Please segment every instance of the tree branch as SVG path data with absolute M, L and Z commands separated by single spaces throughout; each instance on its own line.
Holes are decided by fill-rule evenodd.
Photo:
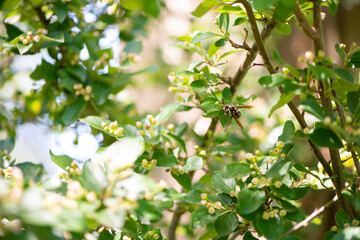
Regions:
M 319 36 L 317 31 L 310 25 L 305 16 L 300 8 L 299 4 L 300 3 L 296 2 L 295 11 L 294 13 L 297 20 L 300 26 L 303 30 L 310 38 L 314 40 L 318 38 Z
M 282 238 L 291 234 L 301 228 L 307 226 L 312 219 L 313 219 L 317 216 L 324 212 L 324 210 L 330 206 L 335 202 L 339 199 L 338 198 L 336 194 L 333 199 L 328 202 L 323 206 L 318 209 L 314 210 L 306 219 L 301 222 L 297 224 L 291 229 L 286 233 L 281 236 L 281 238 Z

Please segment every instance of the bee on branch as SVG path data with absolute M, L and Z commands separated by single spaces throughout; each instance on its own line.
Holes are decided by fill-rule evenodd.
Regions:
M 223 111 L 225 115 L 231 115 L 231 119 L 235 119 L 235 120 L 241 129 L 245 129 L 244 128 L 239 119 L 241 115 L 241 113 L 239 109 L 241 108 L 250 109 L 254 107 L 250 105 L 237 105 L 235 106 L 231 104 L 229 105 L 224 104 L 223 107 Z M 230 120 L 229 125 L 231 122 Z

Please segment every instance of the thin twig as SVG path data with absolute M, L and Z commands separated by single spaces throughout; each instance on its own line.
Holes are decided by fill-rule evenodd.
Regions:
M 324 210 L 330 206 L 335 202 L 339 199 L 338 198 L 336 194 L 333 199 L 328 202 L 323 206 L 318 209 L 314 210 L 306 219 L 301 222 L 297 224 L 291 229 L 286 233 L 281 236 L 281 238 L 282 238 L 291 234 L 301 228 L 307 226 L 312 219 L 313 219 L 317 216 L 324 212 Z
M 318 32 L 310 25 L 305 16 L 300 8 L 299 4 L 300 3 L 296 2 L 295 11 L 294 13 L 297 20 L 300 26 L 303 30 L 311 39 L 317 39 L 318 37 Z

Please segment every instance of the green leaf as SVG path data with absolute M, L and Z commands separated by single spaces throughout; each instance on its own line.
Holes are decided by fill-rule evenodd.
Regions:
M 346 69 L 340 68 L 335 68 L 333 71 L 336 75 L 337 76 L 342 79 L 347 81 L 352 84 L 354 84 L 354 78 L 352 74 L 348 71 Z
M 129 41 L 131 42 L 127 43 L 123 51 L 123 52 L 128 53 L 133 53 L 137 54 L 141 53 L 142 49 L 143 49 L 142 42 L 138 41 Z
M 192 38 L 191 43 L 193 44 L 197 43 L 203 40 L 218 36 L 220 36 L 221 38 L 222 35 L 216 33 L 210 32 L 199 32 Z
M 274 6 L 277 2 L 279 0 L 265 0 L 267 1 L 261 0 L 254 0 L 253 2 L 253 6 L 255 10 L 260 11 L 269 9 Z
M 144 4 L 143 8 L 144 12 L 150 15 L 155 18 L 159 16 L 160 12 L 160 1 L 158 0 L 143 0 L 143 4 Z
M 311 97 L 306 100 L 301 102 L 300 105 L 303 110 L 313 115 L 319 119 L 320 120 L 324 120 L 329 114 L 326 109 L 319 105 L 314 97 Z
M 357 109 L 358 109 L 359 104 L 359 100 L 360 96 L 357 92 L 348 92 L 347 95 L 347 103 L 349 110 L 351 113 L 355 114 Z
M 341 141 L 336 134 L 332 131 L 328 129 L 322 128 L 316 128 L 313 132 L 309 134 L 310 139 L 317 145 L 321 147 L 328 147 L 332 149 L 337 149 L 342 147 L 343 145 Z
M 287 22 L 284 22 L 280 23 L 276 25 L 276 29 L 280 34 L 287 35 L 291 34 L 291 27 L 289 23 Z
M 219 4 L 218 0 L 204 0 L 191 14 L 196 17 L 201 17 L 211 9 Z
M 273 75 L 262 76 L 258 81 L 260 85 L 267 87 L 273 87 L 282 85 L 286 80 L 281 74 L 271 74 Z
M 310 187 L 304 187 L 290 188 L 288 187 L 284 184 L 282 184 L 280 188 L 276 188 L 275 186 L 271 186 L 271 190 L 277 194 L 283 197 L 293 200 L 298 200 L 304 198 Z
M 208 209 L 205 207 L 201 206 L 191 214 L 191 224 L 193 228 L 201 228 L 205 226 L 209 223 L 214 223 L 217 218 L 218 215 L 216 211 L 215 214 L 210 214 L 208 213 Z
M 70 105 L 66 107 L 66 108 L 63 114 L 63 121 L 66 126 L 70 125 L 78 119 L 84 109 L 86 105 L 86 103 L 83 98 L 79 98 L 76 100 Z
M 190 85 L 191 89 L 195 92 L 200 93 L 198 92 L 206 91 L 209 87 L 209 83 L 208 85 L 207 81 L 203 80 L 196 80 L 198 81 L 193 81 Z
M 173 154 L 166 154 L 164 150 L 162 149 L 157 149 L 154 153 L 152 157 L 152 159 L 158 160 L 157 161 L 156 166 L 161 167 L 172 167 L 177 165 L 178 163 L 177 159 L 176 158 Z
M 260 219 L 256 221 L 256 229 L 262 234 L 269 240 L 275 240 L 279 239 L 282 234 L 284 230 L 284 226 L 282 221 L 280 219 L 276 218 L 271 218 L 267 220 L 260 218 Z
M 341 209 L 338 211 L 337 212 L 335 216 L 335 220 L 337 225 L 340 229 L 344 229 L 345 228 L 344 225 L 346 224 L 350 224 L 351 222 L 351 221 L 349 217 L 345 211 L 343 210 L 345 209 Z
M 202 192 L 200 190 L 194 189 L 196 190 L 191 190 L 191 191 L 187 193 L 188 194 L 184 196 L 184 200 L 189 203 L 194 204 L 200 204 L 201 199 L 202 200 L 201 196 Z
M 243 49 L 234 49 L 236 50 L 232 50 L 224 52 L 219 58 L 218 61 L 219 61 L 228 56 L 234 53 L 241 51 Z
M 211 112 L 220 110 L 223 108 L 218 104 L 215 103 L 218 102 L 218 99 L 213 97 L 208 97 L 201 103 L 199 107 L 206 112 Z
M 180 167 L 179 170 L 186 171 L 192 171 L 199 170 L 203 168 L 203 159 L 201 157 L 197 156 L 193 156 L 188 158 L 184 166 Z
M 211 179 L 212 184 L 215 189 L 220 192 L 229 194 L 231 191 L 235 191 L 236 189 L 236 183 L 234 179 L 226 179 L 221 171 L 214 171 L 213 175 Z
M 87 75 L 86 70 L 83 66 L 79 65 L 74 65 L 76 66 L 67 67 L 67 71 L 74 76 L 78 78 L 81 82 L 85 82 Z
M 227 165 L 226 165 L 221 175 L 225 177 L 224 178 L 228 179 L 231 178 L 235 178 L 244 177 L 250 174 L 252 171 L 249 164 L 245 163 L 231 163 Z
M 292 162 L 290 158 L 286 157 L 286 159 L 282 160 L 280 160 L 271 165 L 271 166 L 266 172 L 266 176 L 271 177 L 273 177 L 282 176 L 288 173 L 292 166 Z
M 16 9 L 17 6 L 20 2 L 20 0 L 4 0 L 0 2 L 1 10 L 3 11 L 7 11 Z
M 241 17 L 239 17 L 235 19 L 233 26 L 237 26 L 247 21 L 247 18 Z
M 95 191 L 96 193 L 101 194 L 108 184 L 106 176 L 101 166 L 92 162 L 88 159 L 83 166 L 82 173 L 82 179 L 83 184 L 86 189 Z
M 230 22 L 229 18 L 229 14 L 224 12 L 221 12 L 216 19 L 216 23 L 220 29 L 221 29 L 225 36 L 228 36 L 229 20 Z
M 209 48 L 208 50 L 208 54 L 210 58 L 221 48 L 218 46 L 216 46 L 216 42 L 214 43 L 212 43 Z
M 232 102 L 232 94 L 229 88 L 227 87 L 225 87 L 222 92 L 222 96 L 224 100 L 231 102 Z
M 109 208 L 105 208 L 95 213 L 94 217 L 102 225 L 117 229 L 122 227 L 124 224 L 126 215 L 126 211 L 125 210 L 120 208 L 119 210 L 115 211 L 114 211 Z M 113 240 L 113 236 L 111 234 L 112 238 Z
M 236 211 L 240 214 L 249 214 L 255 212 L 264 202 L 266 197 L 264 192 L 262 191 L 256 190 L 244 189 L 239 192 L 238 197 L 238 203 L 239 201 Z
M 280 21 L 284 21 L 292 15 L 296 5 L 296 0 L 279 0 L 277 3 L 274 14 L 275 18 L 279 20 Z
M 5 150 L 7 150 L 10 154 L 13 149 L 15 145 L 15 139 L 12 137 L 8 137 L 8 138 L 1 140 L 0 141 L 0 149 L 2 153 Z
M 340 3 L 340 0 L 329 0 L 327 1 L 329 8 L 329 9 L 331 13 L 331 14 L 335 15 L 337 11 L 339 3 Z
M 139 205 L 136 211 L 137 216 L 141 219 L 141 222 L 149 222 L 153 223 L 157 222 L 162 219 L 162 214 L 153 206 L 148 202 L 150 201 L 142 200 L 137 200 L 137 201 Z
M 247 231 L 244 235 L 243 240 L 258 240 L 258 238 L 255 238 L 250 231 Z
M 23 34 L 23 30 L 22 32 L 17 26 L 11 24 L 5 23 L 6 32 L 8 36 L 8 40 L 9 42 L 14 39 L 18 37 L 19 35 Z
M 68 12 L 68 10 L 66 4 L 59 0 L 54 3 L 54 12 L 57 17 L 58 17 L 58 21 L 59 23 L 63 23 L 67 16 Z
M 236 213 L 234 212 L 226 212 L 218 216 L 215 222 L 215 228 L 219 235 L 224 236 L 228 235 L 234 231 L 237 226 L 238 222 L 238 218 Z
M 289 120 L 285 122 L 282 134 L 279 136 L 278 141 L 281 141 L 286 142 L 291 140 L 292 135 L 293 135 L 295 130 L 295 126 L 293 122 L 290 120 Z
M 222 109 L 221 110 L 220 109 L 218 113 L 219 113 L 220 124 L 221 122 L 222 127 L 226 127 L 231 121 L 232 119 L 231 115 L 225 115 Z
M 158 124 L 162 123 L 168 120 L 171 116 L 178 108 L 181 104 L 181 102 L 177 102 L 164 106 L 166 107 L 161 108 L 161 112 L 156 116 L 157 121 L 158 119 Z
M 341 59 L 341 60 L 346 61 L 346 59 L 344 51 L 341 49 L 339 44 L 337 43 L 335 46 L 336 51 L 339 55 Z
M 166 133 L 167 136 L 175 141 L 185 153 L 187 153 L 185 141 L 184 143 L 184 140 L 177 136 L 171 133 Z
M 192 181 L 189 175 L 185 173 L 184 174 L 180 174 L 177 170 L 176 174 L 174 171 L 171 171 L 171 174 L 174 179 L 187 191 L 190 191 L 191 189 L 191 185 L 192 185 L 191 181 Z
M 335 235 L 332 239 L 333 240 L 360 240 L 360 228 L 358 227 L 350 227 L 345 229 L 344 229 L 340 232 Z
M 292 92 L 288 93 L 284 93 L 281 95 L 279 100 L 278 101 L 271 109 L 268 116 L 269 117 L 271 116 L 273 112 L 280 108 L 289 102 L 294 98 L 296 94 Z
M 53 154 L 50 149 L 49 154 L 50 154 L 50 158 L 53 162 L 64 170 L 66 170 L 66 167 L 70 167 L 72 162 L 73 162 L 73 159 L 65 155 L 60 155 L 58 156 Z
M 17 43 L 17 47 L 20 54 L 22 55 L 26 53 L 26 52 L 30 50 L 33 45 L 33 43 L 30 43 L 26 45 L 24 45 L 21 43 Z
M 25 182 L 29 182 L 31 180 L 38 181 L 40 180 L 43 169 L 43 166 L 39 164 L 35 164 L 30 162 L 25 162 L 17 164 L 15 166 L 19 167 L 21 170 L 22 171 Z

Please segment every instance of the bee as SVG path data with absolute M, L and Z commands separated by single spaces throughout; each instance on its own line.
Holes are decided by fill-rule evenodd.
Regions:
M 234 119 L 237 123 L 241 129 L 245 129 L 244 128 L 239 119 L 241 115 L 241 113 L 238 109 L 242 108 L 249 109 L 253 108 L 253 106 L 249 105 L 235 105 L 237 106 L 231 105 L 233 104 L 227 105 L 225 104 L 223 107 L 223 111 L 225 115 L 231 115 L 231 119 Z M 230 120 L 229 125 L 231 122 Z

